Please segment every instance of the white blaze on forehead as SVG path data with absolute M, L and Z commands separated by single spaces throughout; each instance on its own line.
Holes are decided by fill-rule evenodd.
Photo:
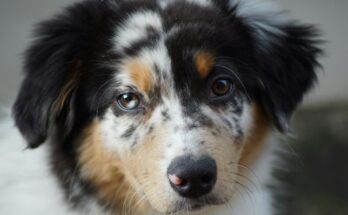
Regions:
M 142 12 L 131 13 L 125 20 L 121 25 L 117 31 L 114 40 L 116 50 L 121 51 L 125 48 L 129 47 L 131 44 L 144 38 L 146 38 L 147 34 L 147 30 L 149 27 L 159 32 L 163 32 L 162 22 L 159 14 L 153 11 L 140 11 Z
M 139 57 L 154 67 L 155 65 L 161 74 L 165 73 L 170 76 L 171 66 L 171 59 L 170 59 L 167 47 L 165 46 L 163 38 L 162 39 L 158 41 L 158 45 L 156 47 L 149 49 L 144 49 L 140 52 Z

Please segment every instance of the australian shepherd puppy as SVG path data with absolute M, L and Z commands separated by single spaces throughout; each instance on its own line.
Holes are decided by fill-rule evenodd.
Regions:
M 232 199 L 244 164 L 250 163 L 272 127 L 286 133 L 291 114 L 316 79 L 315 70 L 318 65 L 317 58 L 321 51 L 318 47 L 317 31 L 310 25 L 303 25 L 285 18 L 284 14 L 268 3 L 251 1 L 217 0 L 85 0 L 68 7 L 61 13 L 39 24 L 35 31 L 35 39 L 25 53 L 24 80 L 13 109 L 16 125 L 27 141 L 29 148 L 36 148 L 45 142 L 50 145 L 52 169 L 59 180 L 71 205 L 76 208 L 88 207 L 87 202 L 94 201 L 106 214 L 144 214 L 192 212 L 204 213 L 213 205 L 225 205 Z

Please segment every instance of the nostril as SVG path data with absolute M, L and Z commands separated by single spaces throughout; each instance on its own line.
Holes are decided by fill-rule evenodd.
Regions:
M 204 174 L 201 178 L 201 183 L 203 186 L 207 186 L 211 185 L 211 184 L 214 180 L 214 175 L 211 173 L 208 173 Z

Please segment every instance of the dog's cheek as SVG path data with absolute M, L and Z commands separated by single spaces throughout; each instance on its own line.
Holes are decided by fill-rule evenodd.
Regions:
M 144 199 L 132 210 L 144 210 L 150 202 L 151 207 L 159 211 L 165 212 L 172 209 L 172 197 L 173 192 L 170 187 L 166 176 L 167 166 L 163 164 L 166 159 L 165 149 L 169 147 L 169 134 L 173 133 L 172 127 L 168 125 L 172 119 L 172 114 L 169 113 L 168 108 L 161 106 L 157 106 L 153 111 L 150 118 L 143 118 L 127 115 L 115 116 L 110 109 L 107 113 L 100 121 L 100 133 L 103 139 L 102 148 L 111 155 L 102 157 L 108 157 L 117 158 L 117 161 L 109 161 L 119 163 L 117 170 L 122 172 L 124 181 L 130 191 L 126 192 L 133 192 L 134 202 L 140 199 Z M 84 152 L 84 157 L 86 161 L 89 153 Z M 97 183 L 110 183 L 105 180 Z M 92 167 L 99 164 L 91 164 L 88 166 Z M 96 172 L 93 177 L 99 176 Z M 115 186 L 119 186 L 117 180 Z M 116 171 L 108 168 L 109 171 Z
M 172 191 L 169 185 L 168 180 L 166 175 L 167 169 L 163 164 L 166 159 L 165 152 L 166 145 L 164 144 L 167 140 L 167 132 L 165 132 L 156 126 L 154 126 L 153 131 L 141 137 L 137 144 L 138 146 L 134 148 L 132 153 L 129 154 L 127 160 L 128 166 L 127 168 L 130 172 L 133 182 L 132 184 L 136 187 L 136 189 L 143 193 L 153 208 L 161 212 L 167 212 L 171 206 L 171 197 Z
M 236 191 L 236 187 L 241 179 L 239 175 L 244 175 L 245 172 L 249 174 L 247 169 L 261 152 L 268 135 L 270 132 L 270 124 L 268 120 L 267 115 L 261 105 L 256 102 L 244 103 L 241 114 L 237 117 L 232 114 L 233 118 L 234 118 L 231 131 L 232 135 L 232 144 L 228 144 L 225 140 L 221 140 L 221 144 L 217 147 L 217 151 L 214 153 L 217 158 L 217 162 L 220 167 L 218 170 L 220 174 L 217 183 L 215 192 L 219 194 L 226 199 L 230 199 Z M 227 127 L 231 127 L 225 121 L 224 131 L 228 131 Z M 228 133 L 220 135 L 223 136 L 228 136 Z M 226 183 L 230 183 L 230 185 L 226 187 Z M 227 112 L 224 116 L 228 116 Z M 226 144 L 222 144 L 223 141 Z
M 223 111 L 212 108 L 208 106 L 203 106 L 202 109 L 203 114 L 210 117 L 213 122 L 214 126 L 203 128 L 200 136 L 204 139 L 204 150 L 215 159 L 218 169 L 218 176 L 217 183 L 213 192 L 215 194 L 225 199 L 229 199 L 233 194 L 236 179 L 240 169 L 240 161 L 244 147 L 251 133 L 254 122 L 254 104 L 246 101 L 239 104 L 238 111 L 236 111 L 236 105 L 232 105 L 229 107 L 225 107 Z
M 149 157 L 153 157 L 148 149 L 142 149 L 148 154 L 142 154 L 140 150 L 134 150 L 133 147 L 136 136 L 139 135 L 139 128 L 134 126 L 134 120 L 128 117 L 115 117 L 110 109 L 102 119 L 96 119 L 87 126 L 79 137 L 78 161 L 80 168 L 81 177 L 89 183 L 96 191 L 98 198 L 108 205 L 113 205 L 117 211 L 123 208 L 128 195 L 132 194 L 132 200 L 126 204 L 132 204 L 140 200 L 144 194 L 138 191 L 143 191 L 139 187 L 139 181 L 143 180 L 144 176 L 138 177 L 148 170 L 147 166 L 152 168 L 148 161 Z M 149 207 L 147 201 L 141 201 L 134 210 L 147 210 Z
M 133 117 L 127 115 L 115 116 L 114 112 L 110 109 L 100 121 L 101 128 L 105 146 L 107 148 L 111 151 L 118 154 L 120 156 L 130 153 L 138 141 L 140 137 L 140 133 L 142 129 L 139 118 Z
M 78 140 L 80 146 L 78 150 L 78 161 L 80 168 L 81 177 L 91 185 L 96 191 L 97 197 L 107 204 L 116 206 L 114 208 L 121 208 L 125 198 L 130 189 L 130 187 L 124 176 L 122 164 L 120 158 L 106 147 L 101 123 L 97 120 L 94 120 L 82 133 L 82 134 Z M 114 194 L 117 193 L 117 196 Z
M 232 198 L 237 191 L 237 187 L 241 180 L 246 180 L 240 175 L 250 174 L 249 166 L 255 161 L 260 154 L 263 148 L 267 138 L 271 130 L 270 122 L 268 120 L 267 115 L 261 105 L 253 102 L 245 108 L 244 106 L 242 114 L 237 122 L 240 126 L 242 135 L 238 132 L 231 132 L 239 134 L 234 140 L 233 145 L 232 143 L 233 148 L 221 145 L 215 153 L 217 155 L 217 162 L 220 167 L 218 170 L 220 174 L 217 183 L 215 193 L 219 194 L 221 198 L 228 199 Z M 231 184 L 226 186 L 226 182 Z

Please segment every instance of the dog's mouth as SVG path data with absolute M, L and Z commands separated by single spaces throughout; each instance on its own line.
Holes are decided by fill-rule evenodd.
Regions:
M 196 211 L 209 206 L 218 205 L 224 204 L 226 201 L 220 199 L 215 197 L 206 197 L 204 198 L 196 199 L 192 199 L 184 198 L 176 203 L 174 209 L 170 211 L 167 211 L 166 215 L 167 214 L 173 214 L 181 212 Z

